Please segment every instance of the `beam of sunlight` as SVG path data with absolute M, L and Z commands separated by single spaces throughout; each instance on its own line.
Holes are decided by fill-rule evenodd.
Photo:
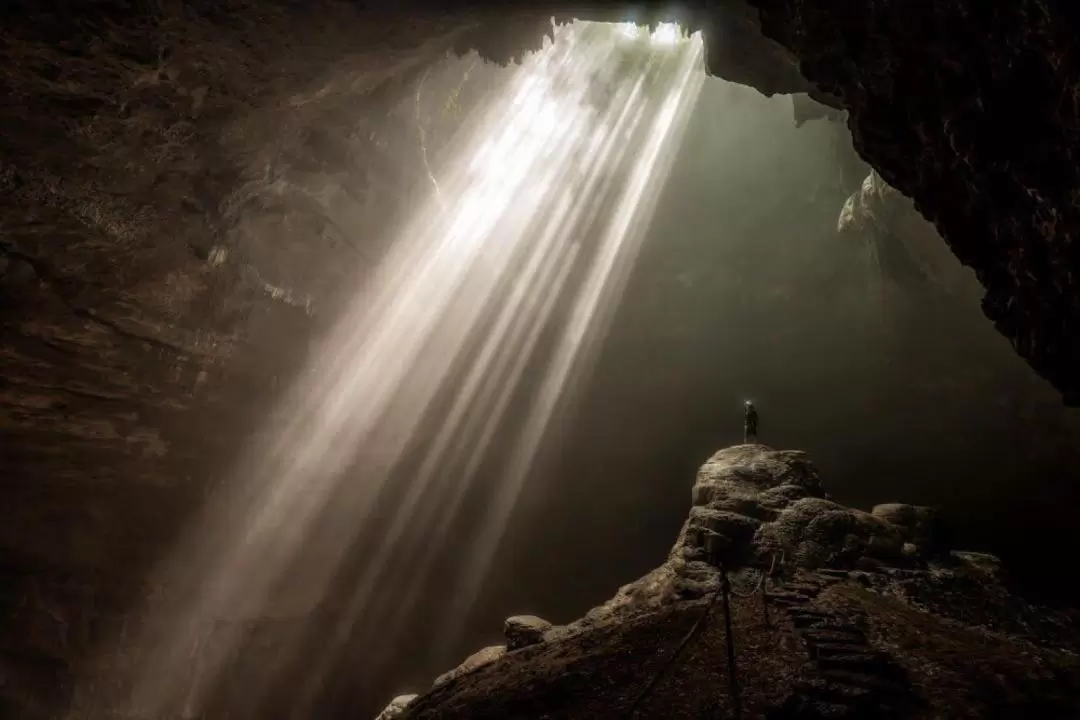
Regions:
M 438 192 L 416 212 L 372 277 L 367 279 L 236 467 L 199 522 L 157 577 L 159 587 L 190 589 L 171 603 L 155 608 L 140 641 L 141 673 L 134 680 L 133 709 L 154 717 L 179 708 L 186 714 L 199 714 L 226 677 L 240 641 L 219 628 L 260 618 L 304 619 L 329 611 L 329 632 L 320 632 L 317 655 L 303 658 L 305 682 L 295 690 L 299 703 L 312 703 L 348 644 L 377 641 L 385 654 L 425 593 L 435 559 L 468 514 L 469 535 L 458 556 L 458 577 L 446 593 L 439 642 L 451 643 L 481 589 L 545 439 L 593 361 L 624 288 L 704 76 L 700 36 L 685 37 L 676 26 L 661 25 L 652 33 L 629 26 L 577 23 L 557 29 L 554 40 L 522 62 L 485 109 L 455 136 L 451 161 L 430 176 Z M 492 490 L 476 480 L 495 456 L 498 481 Z

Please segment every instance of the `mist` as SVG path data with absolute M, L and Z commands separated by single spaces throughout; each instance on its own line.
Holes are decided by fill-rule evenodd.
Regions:
M 393 693 L 424 690 L 434 677 L 482 645 L 499 643 L 503 617 L 529 612 L 559 623 L 574 619 L 662 561 L 685 516 L 695 469 L 713 450 L 741 442 L 741 402 L 752 398 L 761 413 L 761 441 L 774 447 L 804 449 L 817 464 L 834 499 L 860 508 L 893 501 L 940 506 L 959 546 L 1001 554 L 1019 586 L 1044 597 L 1066 601 L 1050 576 L 1053 548 L 1075 548 L 1067 508 L 1080 499 L 1077 448 L 1080 415 L 1063 407 L 1058 395 L 1029 369 L 980 312 L 981 287 L 926 224 L 935 245 L 883 248 L 881 239 L 837 232 L 839 212 L 868 169 L 858 160 L 844 124 L 819 118 L 796 128 L 790 97 L 765 98 L 753 89 L 710 78 L 706 82 L 600 357 L 532 475 L 470 615 L 449 648 L 432 641 L 449 600 L 442 593 L 454 571 L 454 548 L 448 547 L 425 581 L 425 598 L 413 613 L 408 632 L 385 645 L 366 642 L 344 653 L 326 703 L 336 711 L 375 712 Z M 894 257 L 930 254 L 946 277 L 937 281 L 909 271 Z
M 934 261 L 949 265 L 945 284 L 910 275 L 870 238 L 837 232 L 839 211 L 869 169 L 858 160 L 844 124 L 819 118 L 796 128 L 790 97 L 764 97 L 752 89 L 709 77 L 702 91 L 620 306 L 597 361 L 529 482 L 470 615 L 449 648 L 434 642 L 454 568 L 454 548 L 449 546 L 424 582 L 426 596 L 413 613 L 406 633 L 385 646 L 371 638 L 343 654 L 325 702 L 337 712 L 374 712 L 395 693 L 422 691 L 434 677 L 482 645 L 499 643 L 503 617 L 534 613 L 557 623 L 573 620 L 663 560 L 685 516 L 695 469 L 713 450 L 741 442 L 741 404 L 751 398 L 761 412 L 761 441 L 774 447 L 804 449 L 819 467 L 834 499 L 860 508 L 895 501 L 940 506 L 961 547 L 999 553 L 1015 579 L 1030 592 L 1063 600 L 1051 578 L 1051 548 L 1077 548 L 1067 508 L 1080 500 L 1079 414 L 1063 407 L 1058 395 L 1029 369 L 980 312 L 981 287 L 935 234 Z

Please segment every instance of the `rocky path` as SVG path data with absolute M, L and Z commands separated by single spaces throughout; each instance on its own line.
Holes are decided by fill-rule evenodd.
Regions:
M 884 652 L 871 646 L 865 633 L 865 619 L 859 616 L 844 616 L 818 606 L 815 601 L 823 589 L 847 578 L 847 572 L 825 570 L 784 584 L 769 594 L 769 604 L 787 614 L 808 652 L 809 660 L 792 692 L 781 705 L 766 715 L 771 720 L 808 719 L 887 718 L 905 717 L 916 698 L 907 681 L 905 671 Z

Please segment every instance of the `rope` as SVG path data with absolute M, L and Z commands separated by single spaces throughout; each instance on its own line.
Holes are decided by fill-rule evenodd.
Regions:
M 723 582 L 713 593 L 711 598 L 704 611 L 680 642 L 670 657 L 657 671 L 646 686 L 635 699 L 627 714 L 627 718 L 633 718 L 642 702 L 648 697 L 663 676 L 671 667 L 690 641 L 703 629 L 712 612 L 717 600 L 722 594 Z
M 730 585 L 727 573 L 721 567 L 721 586 L 723 598 L 723 609 L 728 668 L 729 696 L 731 700 L 735 720 L 741 720 L 742 715 L 741 704 L 741 693 L 737 678 L 736 665 L 736 658 L 728 593 L 730 589 Z
M 741 718 L 741 701 L 739 688 L 735 672 L 735 656 L 730 615 L 726 595 L 731 594 L 744 599 L 752 597 L 763 589 L 766 579 L 772 576 L 776 568 L 778 553 L 774 551 L 768 572 L 759 569 L 760 575 L 753 590 L 746 594 L 737 593 L 731 585 L 726 572 L 721 568 L 720 583 L 712 595 L 704 611 L 698 618 L 667 660 L 657 671 L 636 698 L 628 710 L 627 717 L 632 719 L 643 701 L 651 694 L 655 687 L 675 662 L 692 639 L 702 631 L 711 615 L 717 601 L 722 595 L 725 600 L 725 638 L 729 668 L 729 695 L 732 699 L 735 716 L 737 720 Z M 779 549 L 780 565 L 784 560 L 784 550 Z
M 780 563 L 783 564 L 783 549 L 779 549 L 779 553 L 774 550 L 771 562 L 768 572 L 758 569 L 759 577 L 753 589 L 748 593 L 744 594 L 737 591 L 732 586 L 731 593 L 737 597 L 745 599 L 749 598 L 761 591 L 768 577 L 772 577 L 776 568 L 778 553 L 780 557 Z
M 732 586 L 731 594 L 737 597 L 745 599 L 752 597 L 760 591 L 764 583 L 766 575 L 765 571 L 757 570 L 760 574 L 754 588 L 749 592 L 745 594 L 738 592 Z

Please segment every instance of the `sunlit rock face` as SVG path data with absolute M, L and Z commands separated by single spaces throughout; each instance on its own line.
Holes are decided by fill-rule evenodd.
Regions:
M 376 720 L 394 720 L 401 717 L 405 712 L 408 707 L 417 696 L 414 694 L 396 696 L 388 705 L 376 718 Z
M 436 681 L 432 689 L 409 703 L 406 718 L 464 718 L 619 717 L 635 709 L 637 716 L 662 718 L 734 711 L 726 685 L 725 636 L 719 610 L 720 566 L 729 570 L 733 588 L 729 598 L 744 716 L 779 718 L 858 717 L 862 718 L 979 717 L 990 711 L 1021 718 L 1028 712 L 1063 718 L 1080 710 L 1080 625 L 1074 616 L 1034 605 L 1008 592 L 998 561 L 989 555 L 951 551 L 933 509 L 895 503 L 879 505 L 869 513 L 830 502 L 821 477 L 805 453 L 745 444 L 719 451 L 702 466 L 692 490 L 693 506 L 665 564 L 620 590 L 612 600 L 567 626 L 546 628 L 540 642 L 485 648 Z
M 415 694 L 396 696 L 388 705 L 376 718 L 376 720 L 394 720 L 402 716 L 411 702 L 417 697 Z

